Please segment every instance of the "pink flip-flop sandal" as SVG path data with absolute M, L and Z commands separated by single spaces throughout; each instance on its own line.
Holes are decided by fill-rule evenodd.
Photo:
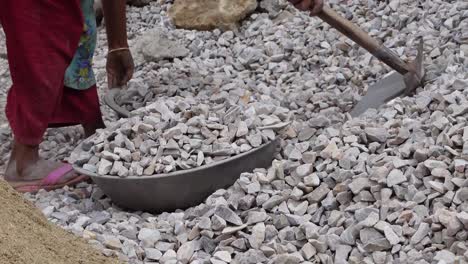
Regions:
M 76 184 L 87 180 L 89 176 L 78 175 L 72 178 L 65 182 L 60 182 L 63 177 L 73 170 L 73 167 L 69 164 L 65 163 L 64 165 L 60 167 L 48 174 L 48 176 L 41 180 L 36 181 L 22 182 L 9 182 L 15 190 L 21 193 L 35 193 L 42 189 L 49 191 L 61 188 L 65 186 L 72 186 Z

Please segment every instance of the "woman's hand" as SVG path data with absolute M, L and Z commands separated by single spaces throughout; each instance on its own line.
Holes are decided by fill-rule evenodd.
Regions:
M 109 53 L 107 59 L 107 63 L 106 67 L 108 80 L 108 88 L 115 88 L 125 86 L 132 77 L 134 70 L 134 62 L 131 54 L 129 50 L 120 50 Z
M 321 11 L 323 7 L 323 0 L 287 0 L 291 3 L 298 9 L 302 11 L 310 11 L 311 16 L 312 15 L 316 15 L 321 12 Z
M 132 77 L 134 69 L 134 63 L 130 52 L 127 47 L 128 47 L 126 27 L 126 0 L 102 0 L 103 12 L 106 23 L 106 28 L 109 51 L 108 55 L 106 68 L 108 77 L 108 88 L 114 88 L 124 86 Z

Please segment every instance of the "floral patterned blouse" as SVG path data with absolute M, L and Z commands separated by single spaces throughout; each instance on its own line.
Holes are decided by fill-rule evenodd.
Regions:
M 97 32 L 96 20 L 93 7 L 94 0 L 81 0 L 81 4 L 84 20 L 84 29 L 80 39 L 78 48 L 71 63 L 65 72 L 64 85 L 70 88 L 81 90 L 87 89 L 96 84 L 95 76 L 92 68 L 93 56 L 96 45 L 97 35 L 96 30 Z

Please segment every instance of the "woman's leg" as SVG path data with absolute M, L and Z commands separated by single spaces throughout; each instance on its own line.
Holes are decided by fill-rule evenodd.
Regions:
M 38 0 L 17 0 L 15 1 L 1 1 L 0 21 L 6 34 L 8 58 L 13 85 L 9 91 L 6 110 L 6 114 L 13 132 L 15 141 L 10 161 L 5 174 L 5 179 L 11 182 L 18 182 L 35 180 L 43 178 L 63 164 L 57 162 L 47 161 L 40 158 L 38 152 L 38 145 L 42 141 L 43 135 L 53 117 L 53 115 L 61 101 L 64 89 L 63 84 L 64 73 L 72 59 L 78 43 L 83 27 L 83 23 L 79 0 L 58 1 Z M 67 181 L 69 177 L 75 177 L 71 174 L 59 180 Z
M 96 129 L 104 128 L 105 127 L 100 109 L 98 94 L 96 85 L 95 85 L 85 90 L 78 90 L 66 87 L 64 89 L 61 102 L 59 105 L 50 122 L 50 126 L 55 127 L 81 124 L 84 128 L 85 136 L 88 137 L 95 133 Z
M 97 129 L 100 129 L 105 128 L 105 125 L 102 119 L 101 120 L 94 123 L 92 123 L 82 124 L 84 131 L 86 139 L 88 137 L 89 137 L 95 133 Z

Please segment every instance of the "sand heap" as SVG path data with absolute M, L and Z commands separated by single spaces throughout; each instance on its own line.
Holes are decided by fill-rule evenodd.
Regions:
M 0 179 L 0 257 L 0 263 L 16 264 L 23 263 L 60 264 L 89 264 L 102 264 L 119 263 L 116 260 L 104 257 L 94 249 L 88 245 L 82 240 L 51 224 L 47 220 L 40 212 L 20 195 L 13 190 L 9 185 Z

